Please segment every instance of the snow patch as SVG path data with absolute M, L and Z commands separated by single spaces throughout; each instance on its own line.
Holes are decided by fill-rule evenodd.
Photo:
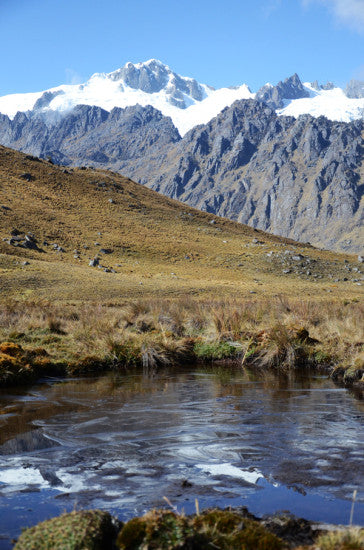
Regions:
M 334 88 L 330 90 L 316 90 L 305 82 L 305 87 L 310 93 L 310 97 L 297 99 L 285 102 L 284 108 L 277 111 L 278 115 L 292 116 L 296 118 L 304 114 L 309 114 L 316 118 L 322 116 L 334 121 L 349 122 L 364 116 L 364 99 L 356 99 L 348 98 L 342 89 L 338 88 Z
M 30 485 L 35 485 L 38 487 L 49 488 L 50 484 L 43 478 L 38 469 L 30 468 L 17 467 L 7 469 L 0 472 L 0 484 L 5 484 L 5 487 L 1 487 L 1 489 L 6 491 L 10 490 L 13 491 L 17 491 L 22 487 L 26 488 Z
M 195 466 L 205 472 L 215 476 L 220 475 L 243 479 L 245 481 L 252 484 L 256 484 L 258 480 L 264 478 L 263 474 L 257 469 L 249 470 L 239 468 L 229 463 L 225 463 L 221 464 L 198 464 Z

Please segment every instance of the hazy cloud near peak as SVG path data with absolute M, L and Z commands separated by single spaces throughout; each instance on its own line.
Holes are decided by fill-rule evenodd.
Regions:
M 303 4 L 306 5 L 316 2 L 323 4 L 329 7 L 340 21 L 347 24 L 360 32 L 364 33 L 364 0 L 303 0 Z
M 69 68 L 66 68 L 65 71 L 66 79 L 66 83 L 75 85 L 76 84 L 81 84 L 83 81 L 82 77 L 73 69 Z

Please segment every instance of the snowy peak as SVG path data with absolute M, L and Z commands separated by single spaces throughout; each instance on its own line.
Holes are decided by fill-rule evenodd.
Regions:
M 298 75 L 295 73 L 294 75 L 280 82 L 275 87 L 268 83 L 257 92 L 256 97 L 257 100 L 265 102 L 273 109 L 279 109 L 284 107 L 284 100 L 293 100 L 310 96 L 309 92 L 304 87 Z
M 167 99 L 174 105 L 180 108 L 186 108 L 187 105 L 185 100 L 187 96 L 196 101 L 201 101 L 207 96 L 206 89 L 212 90 L 212 88 L 199 84 L 196 80 L 181 76 L 175 73 L 166 65 L 155 59 L 152 59 L 144 63 L 133 64 L 129 62 L 122 68 L 107 75 L 111 80 L 120 82 L 125 86 L 133 89 L 137 89 L 150 94 L 157 93 L 164 89 L 169 97 Z

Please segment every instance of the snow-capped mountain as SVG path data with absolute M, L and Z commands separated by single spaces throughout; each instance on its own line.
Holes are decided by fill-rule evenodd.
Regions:
M 235 100 L 251 98 L 254 96 L 246 85 L 233 88 L 224 88 L 217 90 L 209 86 L 202 84 L 191 78 L 181 76 L 175 73 L 167 66 L 154 58 L 146 62 L 134 64 L 128 63 L 122 68 L 110 73 L 95 73 L 86 83 L 79 85 L 64 85 L 47 90 L 43 92 L 23 94 L 14 94 L 0 97 L 0 112 L 13 119 L 18 111 L 36 110 L 65 112 L 80 104 L 97 106 L 109 111 L 116 107 L 124 108 L 138 104 L 142 106 L 150 105 L 162 112 L 164 116 L 169 116 L 182 135 L 197 124 L 205 123 L 215 116 L 224 108 L 232 104 Z
M 245 99 L 254 99 L 265 102 L 279 114 L 297 117 L 302 114 L 310 114 L 315 117 L 324 116 L 331 120 L 346 122 L 364 117 L 364 84 L 353 80 L 345 91 L 332 85 L 319 86 L 316 82 L 302 84 L 297 74 L 276 85 L 266 84 L 256 94 L 252 93 L 246 84 L 236 87 L 215 89 L 207 85 L 198 83 L 195 79 L 180 76 L 158 60 L 152 59 L 146 62 L 134 64 L 128 63 L 123 67 L 111 73 L 96 73 L 86 83 L 79 85 L 62 85 L 39 93 L 14 94 L 0 97 L 0 112 L 13 119 L 18 111 L 30 111 L 38 113 L 64 113 L 81 104 L 100 107 L 110 112 L 115 107 L 124 108 L 138 104 L 142 106 L 151 105 L 165 116 L 169 116 L 182 136 L 196 125 L 207 123 L 236 100 Z

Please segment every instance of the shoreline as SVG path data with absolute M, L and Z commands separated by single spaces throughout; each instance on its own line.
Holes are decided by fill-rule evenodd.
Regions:
M 147 300 L 117 305 L 88 305 L 83 308 L 70 305 L 58 306 L 47 303 L 13 302 L 6 305 L 1 314 L 3 322 L 0 328 L 0 388 L 29 385 L 46 376 L 75 377 L 96 376 L 112 372 L 122 372 L 124 368 L 136 368 L 159 369 L 165 366 L 176 367 L 189 364 L 227 364 L 259 373 L 267 371 L 288 376 L 292 373 L 309 369 L 315 372 L 325 374 L 339 386 L 352 390 L 359 399 L 364 397 L 364 336 L 362 323 L 364 305 L 357 301 L 341 304 L 337 302 L 321 304 L 279 298 L 269 300 L 231 300 Z
M 258 375 L 267 372 L 281 376 L 289 376 L 295 373 L 308 371 L 312 373 L 326 375 L 338 386 L 353 391 L 357 398 L 364 398 L 364 374 L 361 368 L 354 370 L 342 367 L 338 364 L 332 364 L 316 362 L 310 354 L 300 356 L 298 360 L 288 368 L 281 368 L 277 365 L 259 365 L 260 353 L 252 354 L 246 359 L 246 353 L 238 352 L 235 356 L 231 354 L 227 357 L 211 357 L 210 353 L 202 354 L 199 348 L 205 345 L 210 348 L 211 342 L 189 341 L 188 345 L 190 349 L 168 354 L 168 360 L 163 354 L 164 350 L 151 347 L 140 351 L 139 356 L 131 361 L 128 355 L 136 351 L 131 348 L 123 350 L 127 356 L 123 359 L 108 356 L 104 357 L 88 356 L 72 363 L 52 362 L 46 350 L 39 348 L 31 350 L 23 349 L 20 345 L 13 342 L 0 342 L 0 389 L 26 386 L 31 385 L 46 377 L 58 377 L 65 380 L 72 378 L 97 377 L 111 373 L 122 374 L 125 369 L 132 367 L 136 369 L 144 368 L 151 369 L 175 368 L 192 365 L 232 367 L 249 371 Z M 236 342 L 224 342 L 222 353 L 230 346 L 236 349 Z M 260 352 L 267 352 L 268 348 L 262 348 Z

